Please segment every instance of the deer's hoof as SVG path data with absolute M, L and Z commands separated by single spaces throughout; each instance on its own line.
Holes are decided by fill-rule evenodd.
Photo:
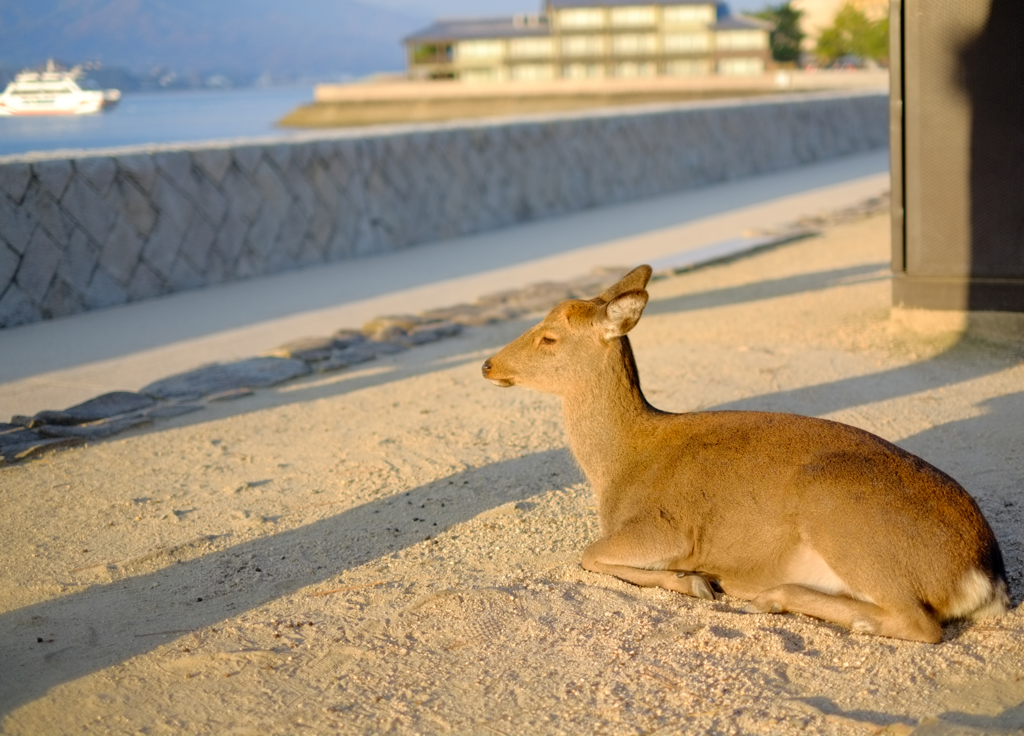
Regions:
M 701 575 L 685 573 L 677 573 L 676 576 L 680 584 L 679 592 L 701 599 L 708 600 L 716 600 L 716 596 L 709 582 Z
M 742 610 L 747 613 L 768 613 L 775 614 L 784 612 L 783 607 L 777 602 L 759 597 L 747 604 Z
M 698 578 L 693 585 L 694 595 L 698 598 L 708 600 L 716 600 L 716 595 L 708 582 L 702 578 Z

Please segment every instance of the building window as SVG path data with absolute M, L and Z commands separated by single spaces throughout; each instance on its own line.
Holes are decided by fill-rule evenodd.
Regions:
M 656 24 L 656 14 L 654 6 L 628 6 L 624 7 L 613 7 L 610 11 L 610 16 L 611 26 L 617 27 L 652 26 Z
M 709 34 L 705 33 L 673 33 L 664 35 L 663 42 L 663 48 L 665 52 L 686 53 L 696 53 L 709 51 L 710 47 Z
M 605 69 L 603 64 L 591 64 L 574 63 L 562 66 L 562 77 L 571 79 L 601 78 L 605 76 Z
M 502 81 L 505 76 L 501 67 L 466 69 L 462 70 L 458 73 L 458 77 L 461 81 L 479 83 Z
M 657 51 L 657 44 L 656 37 L 652 34 L 620 34 L 612 37 L 612 50 L 614 54 L 621 55 L 652 54 Z
M 657 72 L 657 68 L 655 64 L 650 62 L 624 62 L 615 64 L 613 71 L 614 77 L 624 78 L 647 77 L 656 76 Z
M 605 50 L 605 46 L 604 37 L 598 36 L 569 36 L 562 39 L 562 54 L 572 56 L 590 56 L 603 54 Z
M 549 38 L 518 38 L 509 40 L 509 56 L 519 58 L 547 58 L 552 56 L 554 50 L 553 39 Z
M 676 6 L 668 5 L 663 8 L 663 21 L 665 25 L 706 25 L 714 22 L 717 18 L 717 13 L 714 5 L 680 5 Z
M 554 66 L 550 64 L 520 64 L 511 66 L 511 78 L 520 81 L 552 79 L 555 75 L 554 70 Z
M 456 46 L 455 55 L 456 61 L 467 61 L 494 60 L 501 59 L 504 55 L 504 42 L 495 40 L 474 40 L 459 42 Z
M 765 69 L 764 60 L 760 58 L 730 58 L 728 59 L 720 59 L 718 63 L 718 71 L 720 75 L 735 76 L 747 76 L 764 74 Z
M 706 75 L 710 73 L 710 68 L 709 64 L 706 60 L 696 59 L 684 59 L 682 60 L 673 60 L 666 63 L 665 68 L 665 74 L 672 76 L 693 76 Z
M 562 10 L 558 14 L 558 27 L 565 29 L 584 29 L 599 28 L 604 26 L 604 11 L 599 8 L 578 8 Z
M 414 64 L 450 62 L 452 59 L 452 46 L 449 44 L 423 44 L 413 47 L 412 53 Z
M 733 30 L 731 31 L 719 31 L 716 35 L 716 48 L 720 50 L 737 50 L 768 49 L 768 35 L 766 31 L 750 30 Z

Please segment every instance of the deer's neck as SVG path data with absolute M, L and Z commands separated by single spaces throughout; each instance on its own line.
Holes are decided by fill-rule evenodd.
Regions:
M 653 416 L 661 413 L 648 403 L 641 390 L 636 366 L 628 338 L 622 336 L 605 355 L 605 362 L 596 368 L 596 380 L 589 380 L 578 390 L 563 396 L 563 409 L 570 446 L 578 462 L 590 481 L 596 493 L 601 494 L 604 489 L 618 485 L 623 481 L 622 475 L 629 473 L 629 465 L 643 446 Z

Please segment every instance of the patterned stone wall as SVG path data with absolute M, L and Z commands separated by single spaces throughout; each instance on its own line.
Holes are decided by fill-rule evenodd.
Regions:
M 877 93 L 830 93 L 746 101 L 695 104 L 506 121 L 418 127 L 380 132 L 339 133 L 248 144 L 202 144 L 176 149 L 129 149 L 0 159 L 0 328 L 282 270 L 410 247 L 419 244 L 603 205 L 657 195 L 886 146 L 888 97 Z

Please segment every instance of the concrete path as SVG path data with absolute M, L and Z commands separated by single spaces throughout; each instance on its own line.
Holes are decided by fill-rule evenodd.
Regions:
M 550 279 L 565 280 L 602 266 L 635 265 L 698 250 L 697 257 L 750 233 L 781 226 L 800 217 L 852 205 L 888 190 L 888 152 L 879 151 L 654 199 L 615 206 L 415 248 L 407 251 L 348 261 L 182 293 L 138 303 L 0 331 L 0 418 L 66 407 L 110 390 L 135 390 L 156 379 L 204 364 L 253 356 L 297 337 L 329 334 L 342 327 L 358 327 L 374 316 L 454 305 L 488 293 Z

